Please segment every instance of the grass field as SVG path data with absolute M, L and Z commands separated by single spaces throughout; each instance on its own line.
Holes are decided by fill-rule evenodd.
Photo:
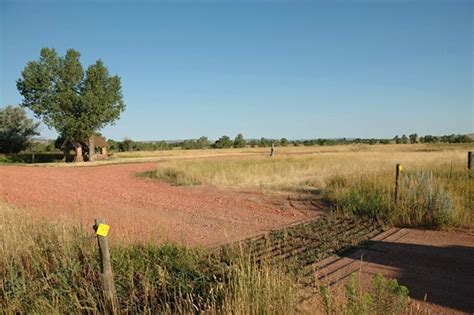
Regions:
M 65 163 L 59 162 L 46 164 L 49 166 L 63 166 L 68 167 L 87 166 L 111 164 L 162 161 L 175 160 L 200 159 L 215 159 L 227 157 L 237 158 L 248 157 L 264 157 L 269 155 L 270 148 L 262 148 L 258 147 L 252 148 L 248 147 L 246 148 L 208 149 L 185 150 L 181 149 L 149 151 L 111 152 L 112 156 L 110 160 L 106 160 L 82 163 Z M 399 144 L 375 145 L 359 144 L 343 145 L 321 146 L 298 146 L 276 147 L 276 157 L 285 156 L 290 156 L 309 155 L 323 153 L 371 152 L 375 153 L 382 152 L 443 152 L 460 150 L 465 151 L 473 148 L 473 144 L 449 144 L 440 143 L 436 144 Z
M 286 148 L 279 154 L 272 158 L 263 155 L 255 156 L 222 157 L 218 159 L 177 159 L 160 162 L 156 170 L 141 175 L 169 182 L 175 185 L 211 185 L 219 187 L 248 188 L 257 188 L 267 190 L 321 192 L 337 206 L 356 213 L 379 217 L 397 225 L 410 226 L 441 227 L 456 226 L 469 229 L 473 228 L 474 188 L 474 179 L 468 175 L 466 167 L 466 153 L 471 145 L 404 145 L 364 146 L 351 145 L 319 148 Z M 395 186 L 395 167 L 398 162 L 403 165 L 400 183 L 400 200 L 395 201 L 392 197 Z M 241 155 L 248 151 L 242 150 Z
M 378 174 L 384 172 L 393 172 L 397 163 L 402 163 L 406 170 L 450 169 L 452 162 L 454 167 L 461 168 L 466 166 L 466 150 L 458 146 L 454 147 L 447 147 L 443 150 L 436 148 L 419 147 L 418 146 L 403 148 L 397 151 L 393 146 L 386 146 L 375 148 L 370 147 L 344 146 L 339 148 L 335 147 L 332 152 L 325 147 L 327 151 L 303 150 L 286 150 L 272 158 L 261 154 L 257 156 L 245 156 L 243 152 L 234 157 L 222 156 L 218 159 L 182 159 L 185 155 L 173 160 L 161 160 L 154 177 L 164 179 L 179 185 L 188 185 L 203 184 L 232 187 L 254 187 L 278 190 L 300 190 L 324 187 L 328 179 L 334 176 L 353 176 Z
M 120 311 L 126 313 L 182 313 L 285 314 L 297 312 L 303 286 L 309 278 L 300 276 L 313 262 L 339 250 L 343 250 L 378 233 L 381 221 L 394 225 L 433 228 L 473 229 L 474 181 L 466 171 L 466 152 L 472 147 L 467 145 L 349 145 L 329 147 L 298 147 L 278 148 L 273 158 L 268 157 L 268 149 L 260 148 L 119 153 L 115 160 L 80 164 L 84 166 L 157 161 L 157 169 L 140 174 L 177 185 L 211 185 L 220 188 L 283 191 L 294 191 L 322 196 L 340 211 L 314 223 L 281 232 L 269 232 L 269 247 L 261 247 L 263 238 L 258 238 L 245 245 L 239 244 L 219 250 L 204 248 L 191 248 L 168 244 L 143 243 L 113 245 L 111 253 Z M 69 225 L 34 220 L 25 212 L 0 202 L 0 273 L 3 280 L 0 286 L 0 309 L 7 314 L 24 313 L 100 313 L 104 311 L 95 238 L 92 233 Z M 307 313 L 382 314 L 403 314 L 409 311 L 408 290 L 394 281 L 375 276 L 370 290 L 363 290 L 354 275 L 339 291 L 314 281 L 310 274 L 310 286 L 317 288 L 317 301 Z M 404 166 L 400 181 L 400 193 L 396 201 L 393 195 L 396 163 Z M 56 163 L 47 166 L 53 167 L 78 165 Z M 338 213 L 350 219 L 344 221 L 337 217 Z M 315 236 L 320 242 L 308 241 Z M 264 252 L 270 259 L 261 259 Z

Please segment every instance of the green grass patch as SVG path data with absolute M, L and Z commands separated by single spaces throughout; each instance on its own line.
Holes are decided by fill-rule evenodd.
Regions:
M 328 181 L 323 195 L 338 208 L 350 213 L 380 220 L 400 226 L 435 228 L 459 227 L 468 228 L 473 228 L 473 217 L 474 201 L 473 197 L 474 179 L 465 171 L 461 170 L 449 171 L 431 170 L 425 171 L 402 173 L 399 182 L 399 193 L 396 201 L 394 193 L 395 187 L 394 178 L 388 174 L 383 174 L 350 178 L 334 177 Z
M 399 284 L 396 279 L 386 279 L 380 274 L 376 274 L 372 281 L 370 290 L 364 291 L 361 287 L 360 281 L 355 274 L 351 274 L 347 282 L 344 287 L 343 297 L 333 292 L 326 286 L 322 285 L 319 290 L 323 303 L 325 314 L 406 314 L 408 310 L 408 295 L 409 291 L 406 287 Z

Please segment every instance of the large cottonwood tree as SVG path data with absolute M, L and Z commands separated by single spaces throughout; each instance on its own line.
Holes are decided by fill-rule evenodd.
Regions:
M 100 59 L 84 70 L 79 60 L 80 52 L 70 48 L 62 58 L 54 49 L 43 48 L 40 53 L 39 61 L 29 61 L 22 72 L 22 76 L 17 82 L 17 87 L 23 98 L 21 105 L 28 108 L 49 127 L 55 129 L 63 138 L 70 139 L 75 145 L 76 156 L 74 161 L 82 161 L 82 148 L 79 142 L 86 142 L 89 137 L 108 124 L 112 124 L 119 118 L 125 107 L 121 90 L 121 79 L 117 76 L 110 76 L 108 70 Z

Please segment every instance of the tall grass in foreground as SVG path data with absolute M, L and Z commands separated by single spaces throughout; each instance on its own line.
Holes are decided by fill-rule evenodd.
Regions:
M 211 314 L 292 314 L 298 312 L 298 278 L 284 267 L 270 262 L 256 262 L 255 257 L 237 248 L 220 251 L 188 248 L 170 245 L 136 244 L 113 247 L 111 253 L 118 298 L 121 313 L 139 314 L 193 314 L 203 312 Z M 99 269 L 95 237 L 80 230 L 53 223 L 30 223 L 26 217 L 0 203 L 0 235 L 1 239 L 0 256 L 0 313 L 11 314 L 52 314 L 56 313 L 75 314 L 91 314 L 104 313 L 103 297 L 98 273 Z M 382 288 L 384 296 L 373 296 L 389 310 L 393 310 L 393 301 L 399 301 L 390 289 Z M 325 308 L 317 306 L 324 304 L 318 303 L 313 309 L 313 313 L 323 313 Z M 350 301 L 343 297 L 339 302 L 346 305 Z M 366 293 L 357 291 L 357 295 Z
M 258 265 L 243 253 L 222 255 L 210 250 L 194 249 L 171 245 L 136 244 L 112 247 L 111 254 L 117 293 L 121 312 L 132 313 L 193 313 L 204 311 L 211 313 L 260 314 L 265 313 L 288 314 L 294 310 L 296 298 L 296 283 L 290 275 L 281 272 L 271 264 Z M 104 308 L 100 283 L 98 260 L 95 237 L 77 229 L 55 224 L 28 223 L 28 218 L 20 216 L 14 211 L 0 204 L 1 223 L 0 228 L 0 273 L 2 280 L 0 287 L 0 313 L 14 314 L 19 313 L 104 313 Z

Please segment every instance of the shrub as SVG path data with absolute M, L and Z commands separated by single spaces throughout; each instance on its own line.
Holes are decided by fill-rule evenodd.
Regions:
M 323 306 L 326 314 L 379 314 L 383 315 L 388 314 L 405 314 L 408 309 L 408 289 L 404 286 L 398 284 L 397 280 L 393 279 L 387 280 L 380 274 L 376 274 L 372 280 L 371 289 L 367 292 L 363 292 L 359 281 L 355 274 L 351 274 L 347 282 L 344 287 L 345 291 L 345 300 L 336 299 L 329 288 L 326 286 L 322 285 L 319 290 Z
M 136 149 L 136 145 L 133 140 L 129 139 L 130 138 L 125 138 L 122 142 L 118 142 L 118 148 L 120 152 L 125 152 L 132 151 Z
M 234 140 L 233 144 L 234 148 L 244 148 L 246 146 L 246 142 L 241 133 L 239 133 Z
M 386 279 L 380 274 L 376 274 L 372 282 L 371 296 L 372 310 L 375 314 L 396 314 L 403 313 L 406 311 L 408 303 L 408 296 L 409 290 L 405 286 L 399 285 L 397 279 Z
M 458 224 L 455 213 L 456 207 L 452 194 L 444 188 L 442 174 L 435 175 L 431 172 L 417 172 L 415 173 L 402 173 L 397 201 L 394 200 L 394 186 L 391 178 L 386 176 L 382 177 L 360 178 L 349 180 L 336 176 L 329 179 L 323 193 L 325 198 L 343 210 L 351 213 L 403 226 L 441 228 Z
M 220 138 L 213 144 L 213 148 L 228 148 L 232 147 L 233 143 L 233 142 L 229 137 L 224 135 Z
M 390 221 L 390 201 L 388 197 L 388 193 L 384 187 L 369 181 L 361 180 L 358 185 L 349 190 L 340 202 L 341 207 L 348 212 L 358 215 L 366 216 L 372 219 L 380 219 L 386 221 Z
M 33 153 L 18 153 L 20 154 L 4 155 L 0 158 L 0 163 L 33 163 Z M 62 153 L 34 153 L 34 163 L 47 163 L 60 162 L 64 157 Z
M 434 176 L 432 172 L 419 172 L 411 174 L 407 174 L 403 177 L 403 181 L 401 187 L 400 198 L 397 204 L 398 210 L 402 224 L 411 225 L 419 225 L 438 228 L 448 226 L 454 223 L 454 204 L 451 197 L 441 185 L 435 182 Z
M 341 176 L 334 176 L 329 179 L 323 192 L 323 196 L 337 207 L 347 212 L 361 216 L 365 216 L 373 219 L 377 219 L 386 221 L 390 221 L 390 202 L 386 188 L 366 178 L 355 179 L 350 181 Z

